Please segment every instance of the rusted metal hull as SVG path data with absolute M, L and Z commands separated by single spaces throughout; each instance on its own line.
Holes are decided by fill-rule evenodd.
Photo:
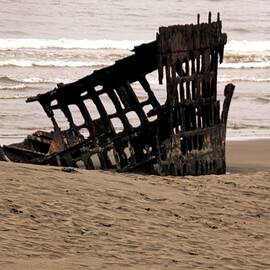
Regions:
M 73 83 L 65 85 L 61 84 L 54 90 L 28 99 L 27 102 L 38 101 L 52 122 L 55 129 L 51 133 L 37 132 L 29 137 L 21 144 L 12 145 L 3 147 L 2 152 L 5 157 L 12 161 L 63 166 L 82 167 L 89 169 L 115 169 L 119 171 L 138 171 L 158 174 L 187 175 L 215 174 L 226 173 L 225 152 L 226 124 L 230 104 L 234 89 L 232 84 L 227 85 L 224 92 L 225 97 L 222 114 L 220 110 L 220 102 L 217 98 L 217 80 L 218 62 L 222 62 L 224 46 L 226 42 L 226 34 L 221 33 L 221 21 L 212 22 L 209 15 L 209 22 L 195 25 L 161 27 L 157 36 L 157 40 L 134 48 L 134 54 L 118 61 L 113 65 L 97 71 L 82 79 Z M 165 104 L 160 104 L 155 96 L 155 92 L 146 79 L 146 75 L 158 69 L 160 83 L 162 83 L 165 69 L 167 98 Z M 62 112 L 70 126 L 67 130 L 62 130 L 55 117 L 57 112 Z M 135 81 L 144 89 L 145 98 L 142 103 L 136 95 L 132 85 Z M 82 123 L 76 123 L 73 112 L 74 107 L 82 117 Z M 113 110 L 108 110 L 103 98 L 113 104 Z M 134 124 L 130 119 L 130 115 L 138 119 L 138 124 Z M 94 108 L 99 116 L 95 119 L 91 113 Z M 116 129 L 116 123 L 121 126 L 121 130 Z M 146 108 L 152 107 L 150 111 L 146 114 Z

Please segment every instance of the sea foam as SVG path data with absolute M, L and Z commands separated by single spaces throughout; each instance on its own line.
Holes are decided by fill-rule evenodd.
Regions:
M 225 49 L 225 51 L 244 52 L 258 52 L 269 51 L 270 53 L 270 41 L 249 41 L 245 40 L 239 41 L 235 40 L 231 40 L 226 44 Z
M 0 50 L 11 50 L 28 48 L 31 49 L 47 49 L 51 48 L 60 49 L 104 49 L 108 48 L 113 49 L 131 49 L 140 44 L 147 42 L 142 40 L 90 40 L 86 39 L 78 40 L 62 38 L 62 39 L 53 40 L 45 39 L 0 39 Z
M 56 40 L 44 39 L 0 39 L 0 66 L 31 67 L 86 67 L 99 68 L 113 64 L 115 60 L 120 59 L 128 55 L 128 51 L 138 45 L 147 42 L 143 40 L 87 40 L 89 39 L 78 40 L 61 38 Z M 249 69 L 253 68 L 262 69 L 270 69 L 270 41 L 251 41 L 241 40 L 243 41 L 230 40 L 225 47 L 224 62 L 220 67 L 222 69 Z M 16 51 L 16 57 L 14 60 L 14 51 Z
M 38 49 L 56 48 L 57 49 L 104 49 L 108 48 L 113 49 L 133 49 L 133 47 L 145 43 L 149 42 L 149 40 L 108 40 L 104 39 L 100 40 L 95 40 L 83 39 L 79 40 L 62 38 L 60 39 L 0 39 L 0 50 L 10 50 L 27 48 Z M 250 41 L 244 40 L 240 41 L 234 40 L 229 40 L 225 47 L 225 51 L 246 52 L 255 52 L 270 51 L 270 41 Z
M 0 60 L 0 66 L 7 66 L 28 67 L 35 67 L 33 66 L 40 67 L 100 67 L 109 65 L 113 64 L 113 62 L 103 61 L 77 61 L 51 60 L 46 60 L 40 61 L 36 60 L 16 59 L 11 59 L 9 60 Z

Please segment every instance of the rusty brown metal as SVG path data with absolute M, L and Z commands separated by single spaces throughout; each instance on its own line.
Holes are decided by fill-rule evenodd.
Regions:
M 14 145 L 3 146 L 2 152 L 8 159 L 13 161 L 76 167 L 83 167 L 87 169 L 115 169 L 119 171 L 138 171 L 158 174 L 187 175 L 215 174 L 226 173 L 225 152 L 226 124 L 230 104 L 234 89 L 232 83 L 226 86 L 224 92 L 224 101 L 222 114 L 220 110 L 220 102 L 217 98 L 217 81 L 218 63 L 223 61 L 224 46 L 227 40 L 226 34 L 222 33 L 222 24 L 218 16 L 217 21 L 212 22 L 210 13 L 208 23 L 200 23 L 200 16 L 196 25 L 177 25 L 160 28 L 155 41 L 134 48 L 134 54 L 118 61 L 114 65 L 95 71 L 91 74 L 73 83 L 67 84 L 60 84 L 52 91 L 29 98 L 27 102 L 38 101 L 52 122 L 54 129 L 51 133 L 39 131 L 27 137 L 23 143 Z M 147 80 L 146 75 L 158 69 L 159 83 L 163 83 L 165 70 L 166 84 L 166 101 L 163 105 L 156 99 L 155 92 Z M 69 124 L 69 128 L 62 131 L 55 117 L 57 111 L 63 113 Z M 141 101 L 136 95 L 132 86 L 133 82 L 138 82 L 144 90 L 145 100 Z M 76 123 L 70 107 L 75 107 L 84 120 L 81 124 Z M 114 111 L 109 113 L 101 96 L 113 103 Z M 139 124 L 135 126 L 129 118 L 130 113 L 138 118 Z M 96 110 L 99 115 L 96 119 L 89 109 L 89 104 Z M 115 121 L 123 127 L 120 131 L 115 128 Z M 151 105 L 152 110 L 146 114 L 144 108 Z M 87 136 L 81 131 L 87 131 Z

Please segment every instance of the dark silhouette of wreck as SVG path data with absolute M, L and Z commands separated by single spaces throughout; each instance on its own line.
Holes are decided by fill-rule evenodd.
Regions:
M 198 23 L 194 25 L 177 25 L 159 28 L 159 32 L 155 41 L 134 48 L 134 54 L 118 61 L 114 65 L 95 71 L 91 74 L 73 83 L 60 85 L 52 91 L 28 98 L 27 102 L 38 101 L 52 122 L 54 127 L 53 132 L 38 131 L 26 138 L 22 143 L 3 146 L 2 151 L 2 158 L 17 162 L 75 167 L 83 167 L 87 169 L 116 169 L 120 171 L 138 171 L 157 174 L 188 175 L 215 174 L 221 174 L 226 172 L 225 153 L 225 140 L 227 116 L 234 88 L 232 84 L 225 86 L 223 109 L 220 114 L 220 102 L 217 98 L 217 80 L 218 62 L 222 63 L 224 48 L 227 38 L 226 34 L 222 33 L 222 24 L 218 16 L 217 21 L 211 23 L 211 12 L 207 23 L 200 23 L 198 14 Z M 158 101 L 153 90 L 146 78 L 147 74 L 158 70 L 159 81 L 162 85 L 165 70 L 167 95 L 166 102 L 162 105 Z M 57 110 L 61 110 L 69 123 L 69 129 L 61 130 L 54 116 Z M 139 82 L 145 92 L 145 101 L 140 102 L 131 86 L 132 82 Z M 83 124 L 77 125 L 70 110 L 70 106 L 76 106 L 84 120 Z M 106 110 L 106 105 L 101 102 L 101 95 L 105 95 L 114 105 L 116 111 L 110 115 Z M 139 126 L 134 127 L 127 116 L 131 113 L 136 114 L 139 120 Z M 86 105 L 88 101 L 98 112 L 99 118 L 95 119 L 90 113 Z M 115 121 L 121 124 L 122 130 L 118 132 L 115 127 Z M 152 110 L 146 114 L 144 110 L 144 106 L 151 106 Z M 87 131 L 89 136 L 82 135 L 82 130 Z

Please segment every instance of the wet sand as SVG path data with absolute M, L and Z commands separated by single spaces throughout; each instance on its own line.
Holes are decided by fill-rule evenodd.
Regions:
M 252 171 L 265 169 L 270 167 L 270 140 L 252 140 L 248 141 L 231 141 L 227 142 L 226 152 L 227 158 L 227 163 L 228 171 L 248 170 Z
M 55 167 L 0 162 L 0 269 L 10 270 L 33 269 L 55 270 L 84 269 L 252 269 L 270 269 L 270 195 L 270 141 L 231 142 L 227 144 L 228 173 L 224 175 L 215 175 L 195 177 L 182 177 L 124 174 L 110 172 L 78 170 L 67 172 Z

